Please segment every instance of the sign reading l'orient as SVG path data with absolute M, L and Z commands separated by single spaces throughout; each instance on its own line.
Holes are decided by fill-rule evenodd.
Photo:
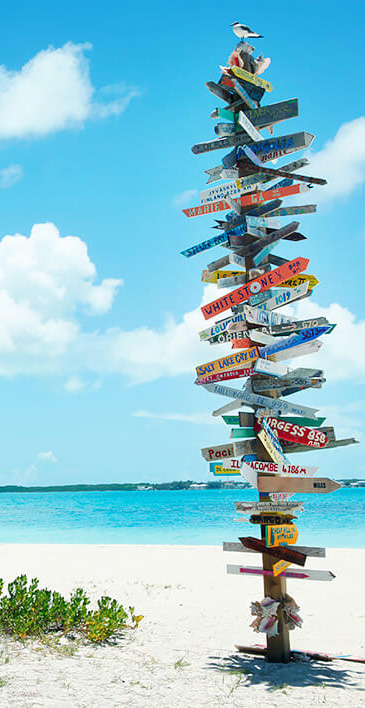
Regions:
M 309 260 L 305 258 L 299 257 L 255 279 L 210 303 L 200 308 L 205 319 L 213 318 L 218 312 L 223 312 L 232 307 L 248 300 L 251 296 L 269 289 L 274 286 L 278 286 L 286 279 L 291 276 L 303 272 L 308 266 Z
M 319 428 L 312 428 L 294 424 L 274 417 L 268 417 L 266 419 L 272 429 L 276 431 L 280 439 L 286 440 L 313 447 L 314 448 L 321 448 L 327 446 L 328 439 L 325 433 Z M 255 430 L 260 431 L 260 426 L 257 421 L 255 424 Z

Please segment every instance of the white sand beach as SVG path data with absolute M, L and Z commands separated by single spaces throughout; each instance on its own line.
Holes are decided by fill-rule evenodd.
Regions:
M 0 705 L 21 708 L 70 706 L 74 708 L 129 706 L 142 708 L 220 706 L 270 707 L 317 706 L 350 706 L 358 708 L 363 705 L 365 684 L 365 665 L 336 660 L 330 663 L 314 662 L 292 662 L 288 665 L 269 664 L 263 659 L 236 653 L 235 644 L 265 643 L 265 635 L 255 633 L 248 627 L 252 619 L 249 612 L 250 600 L 263 599 L 262 579 L 226 575 L 225 563 L 259 564 L 252 554 L 224 553 L 221 548 L 208 546 L 44 545 L 1 545 L 1 576 L 7 582 L 20 573 L 38 577 L 43 585 L 68 593 L 77 586 L 83 586 L 95 599 L 102 594 L 111 595 L 145 616 L 139 628 L 113 645 L 95 647 L 91 645 L 74 646 L 75 642 L 67 641 L 58 650 L 31 640 L 23 644 L 9 639 L 1 640 Z M 364 585 L 365 550 L 330 550 L 325 559 L 308 558 L 306 567 L 332 570 L 337 575 L 333 582 L 288 581 L 288 590 L 301 607 L 304 628 L 291 631 L 291 648 L 365 656 L 365 608 Z

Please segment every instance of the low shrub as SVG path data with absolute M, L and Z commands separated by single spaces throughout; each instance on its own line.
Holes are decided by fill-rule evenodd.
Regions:
M 27 637 L 37 637 L 54 632 L 62 631 L 66 633 L 72 630 L 82 633 L 91 643 L 99 643 L 124 629 L 135 629 L 144 616 L 136 615 L 133 607 L 126 609 L 114 599 L 103 595 L 97 602 L 97 609 L 89 609 L 91 601 L 82 588 L 77 588 L 67 601 L 60 593 L 39 587 L 39 579 L 33 578 L 28 585 L 27 575 L 20 575 L 7 585 L 7 594 L 3 594 L 4 582 L 0 578 L 0 632 L 14 636 L 18 639 L 23 639 Z

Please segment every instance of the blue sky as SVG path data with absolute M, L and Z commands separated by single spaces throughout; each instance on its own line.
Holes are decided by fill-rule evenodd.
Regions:
M 203 267 L 222 252 L 220 248 L 187 261 L 178 252 L 210 236 L 213 219 L 209 216 L 188 220 L 180 209 L 198 203 L 198 192 L 205 187 L 205 169 L 219 163 L 224 153 L 193 156 L 191 144 L 214 137 L 211 110 L 222 103 L 207 91 L 205 81 L 219 79 L 219 64 L 225 63 L 236 42 L 229 23 L 244 21 L 266 37 L 252 44 L 273 62 L 264 75 L 275 87 L 262 105 L 298 96 L 300 115 L 276 128 L 275 135 L 306 130 L 315 134 L 308 173 L 328 178 L 328 186 L 314 190 L 304 201 L 318 202 L 318 214 L 301 218 L 301 229 L 309 239 L 303 244 L 284 243 L 275 252 L 285 257 L 305 256 L 311 259 L 309 270 L 321 280 L 310 300 L 302 301 L 298 313 L 325 314 L 339 323 L 333 334 L 325 338 L 320 356 L 303 359 L 303 366 L 323 365 L 328 381 L 322 389 L 295 395 L 292 399 L 321 409 L 340 437 L 364 437 L 364 364 L 363 257 L 365 238 L 362 203 L 365 171 L 365 119 L 363 115 L 363 2 L 344 3 L 339 14 L 327 0 L 312 8 L 290 2 L 261 3 L 259 10 L 231 9 L 219 2 L 187 3 L 174 6 L 169 3 L 103 3 L 103 7 L 81 2 L 21 4 L 7 9 L 1 23 L 0 118 L 0 305 L 0 392 L 3 406 L 0 482 L 27 484 L 209 478 L 199 448 L 228 441 L 229 429 L 213 420 L 209 412 L 225 402 L 193 385 L 195 365 L 214 358 L 219 349 L 198 343 L 199 304 L 215 297 L 213 285 L 205 294 L 200 278 Z M 297 456 L 292 461 L 321 466 L 321 473 L 334 477 L 365 476 L 361 445 Z

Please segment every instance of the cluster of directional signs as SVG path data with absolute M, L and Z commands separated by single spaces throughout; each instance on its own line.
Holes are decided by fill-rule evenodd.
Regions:
M 299 171 L 310 163 L 304 156 L 282 164 L 282 158 L 307 149 L 315 137 L 307 132 L 292 133 L 281 129 L 282 122 L 298 115 L 298 99 L 260 105 L 273 86 L 259 75 L 271 60 L 253 57 L 254 48 L 245 40 L 255 35 L 245 25 L 234 24 L 242 29 L 241 40 L 232 53 L 218 82 L 207 82 L 209 91 L 221 100 L 210 116 L 217 120 L 214 139 L 194 145 L 192 151 L 197 155 L 229 148 L 220 163 L 207 170 L 209 187 L 200 192 L 200 204 L 182 210 L 188 219 L 202 217 L 204 231 L 214 215 L 213 235 L 181 251 L 184 257 L 193 258 L 220 246 L 224 251 L 213 256 L 203 270 L 202 282 L 216 284 L 217 296 L 200 308 L 208 326 L 200 332 L 200 339 L 212 345 L 212 358 L 196 367 L 196 383 L 210 393 L 225 400 L 212 412 L 231 428 L 229 441 L 203 448 L 202 454 L 214 476 L 241 475 L 259 492 L 258 502 L 236 504 L 238 513 L 245 514 L 261 533 L 261 538 L 241 537 L 239 543 L 224 543 L 224 550 L 262 554 L 263 566 L 227 565 L 228 573 L 263 576 L 265 596 L 269 591 L 275 605 L 279 605 L 285 591 L 285 578 L 331 581 L 334 576 L 329 570 L 308 570 L 303 567 L 308 556 L 324 557 L 325 549 L 301 546 L 294 549 L 298 534 L 294 521 L 303 509 L 301 503 L 289 499 L 297 493 L 329 493 L 339 488 L 339 483 L 317 474 L 319 468 L 295 463 L 289 455 L 314 450 L 321 450 L 354 443 L 355 439 L 337 440 L 332 426 L 324 426 L 325 419 L 317 416 L 318 410 L 301 404 L 293 395 L 308 388 L 321 388 L 325 381 L 324 372 L 316 368 L 298 367 L 290 362 L 297 357 L 317 352 L 336 325 L 319 316 L 305 320 L 282 314 L 282 306 L 311 296 L 319 280 L 307 272 L 309 260 L 298 255 L 295 243 L 305 239 L 297 215 L 315 214 L 316 204 L 283 205 L 283 199 L 308 192 L 316 185 L 321 189 L 326 179 L 304 175 Z M 214 358 L 214 344 L 227 344 L 227 355 Z M 280 619 L 275 628 L 266 634 L 284 637 L 284 621 Z M 288 259 L 272 253 L 281 242 L 291 253 Z

